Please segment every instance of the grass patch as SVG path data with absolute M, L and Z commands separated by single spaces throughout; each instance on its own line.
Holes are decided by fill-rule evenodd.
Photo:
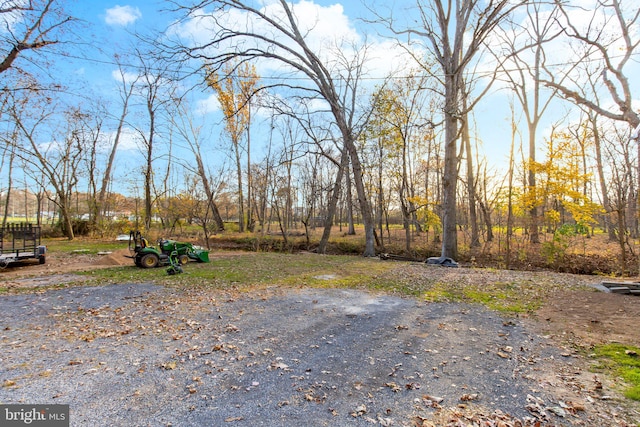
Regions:
M 304 254 L 261 253 L 247 253 L 242 255 L 217 258 L 211 255 L 211 263 L 199 263 L 191 262 L 184 267 L 184 273 L 173 276 L 167 275 L 165 268 L 145 269 L 129 266 L 85 271 L 80 274 L 88 275 L 100 283 L 133 283 L 152 282 L 160 284 L 198 285 L 222 289 L 250 289 L 256 286 L 262 286 L 359 287 L 384 290 L 393 290 L 393 283 L 379 278 L 395 266 L 375 259 L 345 256 L 323 256 Z
M 47 252 L 55 252 L 67 254 L 79 253 L 80 254 L 96 254 L 100 252 L 115 251 L 115 250 L 126 249 L 128 246 L 128 242 L 109 240 L 81 239 L 74 239 L 72 242 L 65 238 L 49 238 L 47 239 L 42 239 L 42 244 L 47 245 Z
M 625 397 L 636 401 L 640 401 L 640 348 L 616 343 L 612 343 L 595 347 L 594 353 L 598 360 L 598 364 L 592 368 L 596 371 L 605 372 L 615 377 L 621 378 L 624 382 L 623 389 L 623 393 Z
M 457 285 L 459 284 L 437 282 L 421 295 L 425 300 L 433 302 L 452 301 L 480 304 L 490 309 L 503 313 L 509 313 L 513 314 L 531 312 L 539 308 L 543 300 L 542 294 L 526 284 L 510 283 L 485 283 L 481 285 L 471 284 Z
M 540 301 L 523 298 L 518 286 L 511 286 L 507 288 L 500 286 L 489 290 L 467 289 L 464 292 L 465 297 L 472 302 L 482 304 L 493 310 L 506 313 L 521 313 L 534 311 L 539 305 Z

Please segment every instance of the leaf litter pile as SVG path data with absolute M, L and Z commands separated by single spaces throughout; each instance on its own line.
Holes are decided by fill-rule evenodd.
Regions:
M 403 297 L 352 289 L 273 287 L 245 293 L 188 287 L 135 284 L 66 288 L 29 294 L 7 295 L 0 298 L 0 382 L 0 403 L 62 403 L 71 405 L 71 425 L 147 425 L 170 426 L 212 425 L 347 426 L 627 426 L 637 422 L 637 411 L 624 405 L 604 380 L 586 371 L 576 350 L 559 348 L 549 337 L 530 330 L 527 318 L 508 316 L 456 299 L 456 295 L 474 299 L 467 285 L 479 281 L 463 270 L 436 270 L 415 266 L 392 272 L 399 280 L 420 287 L 428 298 Z M 483 272 L 485 282 L 508 290 L 508 279 Z M 452 283 L 447 292 L 429 293 L 446 281 Z M 542 285 L 539 292 L 553 292 Z M 533 302 L 540 296 L 531 290 Z M 502 297 L 509 302 L 508 291 Z

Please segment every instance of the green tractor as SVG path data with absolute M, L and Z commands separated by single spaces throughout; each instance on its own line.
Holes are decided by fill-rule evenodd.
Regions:
M 168 265 L 175 268 L 177 266 L 184 265 L 191 260 L 202 262 L 209 262 L 208 251 L 203 249 L 197 248 L 190 243 L 178 242 L 173 240 L 161 239 L 158 242 L 157 248 L 149 244 L 139 231 L 130 231 L 129 238 L 129 250 L 136 266 L 144 268 L 153 268 Z

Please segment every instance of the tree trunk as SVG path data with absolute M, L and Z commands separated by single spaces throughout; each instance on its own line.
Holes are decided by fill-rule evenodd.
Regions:
M 144 223 L 145 231 L 147 231 L 151 228 L 152 216 L 152 204 L 153 206 L 151 190 L 153 175 L 152 163 L 153 161 L 153 150 L 155 127 L 155 112 L 151 103 L 148 103 L 148 111 L 150 119 L 149 132 L 147 142 L 146 164 L 144 174 Z
M 353 204 L 352 189 L 352 185 L 350 173 L 349 163 L 347 162 L 344 176 L 345 176 L 346 193 L 347 213 L 348 228 L 347 235 L 355 235 L 356 233 L 354 223 Z
M 233 141 L 236 164 L 237 172 L 237 182 L 238 188 L 237 192 L 238 196 L 238 218 L 239 232 L 244 232 L 244 204 L 243 189 L 242 184 L 243 182 L 242 175 L 241 158 L 239 148 L 239 141 Z
M 198 170 L 208 202 L 208 210 L 210 207 L 213 217 L 213 219 L 216 225 L 217 231 L 224 231 L 224 223 L 219 212 L 219 210 L 215 202 L 215 198 L 209 182 L 203 162 L 201 156 L 199 152 L 194 153 L 197 165 Z
M 73 223 L 71 214 L 70 209 L 70 200 L 61 192 L 57 192 L 57 195 L 59 202 L 58 206 L 60 210 L 61 220 L 63 223 L 63 229 L 65 235 L 69 241 L 74 240 L 74 236 Z
M 605 227 L 608 233 L 608 238 L 610 242 L 616 241 L 615 229 L 612 224 L 611 218 L 612 212 L 612 208 L 608 193 L 607 182 L 605 176 L 602 158 L 600 134 L 597 123 L 597 116 L 590 114 L 589 119 L 592 128 L 596 162 L 596 167 L 600 186 L 600 190 L 604 208 L 606 212 L 604 216 Z
M 457 151 L 458 123 L 457 117 L 458 111 L 457 100 L 459 92 L 458 81 L 454 75 L 446 75 L 445 100 L 445 143 L 443 185 L 443 228 L 442 249 L 441 256 L 456 259 L 458 255 L 457 240 L 457 219 L 456 215 L 457 203 L 457 191 L 458 170 Z
M 533 204 L 529 211 L 529 238 L 530 242 L 536 244 L 540 243 L 539 230 L 539 225 L 537 201 L 537 196 L 535 197 L 529 197 Z M 532 169 L 532 164 L 535 160 L 536 156 L 535 129 L 532 131 L 530 125 L 529 138 L 529 155 L 528 182 L 529 192 L 536 192 L 536 178 L 535 173 Z
M 384 193 L 382 180 L 383 174 L 383 144 L 379 141 L 379 154 L 378 177 L 378 186 L 377 203 L 376 203 L 378 226 L 380 237 L 381 247 L 384 252 L 383 225 L 383 219 L 384 211 L 383 207 L 384 197 Z
M 113 146 L 112 146 L 102 179 L 100 189 L 98 194 L 97 203 L 98 207 L 97 212 L 98 217 L 95 222 L 99 222 L 101 218 L 104 214 L 106 209 L 106 195 L 108 187 L 111 181 L 111 173 L 112 169 L 124 126 L 128 108 L 128 103 L 135 84 L 131 84 L 129 90 L 125 91 L 123 108 L 119 120 L 115 135 Z M 123 85 L 125 84 L 124 74 L 123 77 Z
M 375 241 L 373 215 L 364 184 L 362 167 L 355 144 L 350 133 L 346 137 L 343 131 L 343 137 L 345 140 L 345 147 L 349 154 L 353 171 L 353 175 L 364 224 L 365 234 L 365 248 L 363 256 L 367 257 L 371 257 L 375 256 Z
M 332 193 L 328 204 L 323 233 L 319 243 L 318 253 L 325 254 L 332 227 L 337 205 L 340 195 L 340 189 L 345 169 L 348 167 L 348 160 L 349 160 L 346 149 L 343 148 L 340 164 L 336 176 Z
M 511 143 L 509 156 L 508 175 L 508 192 L 507 201 L 508 205 L 507 216 L 506 245 L 505 249 L 506 251 L 506 269 L 511 269 L 511 243 L 513 231 L 513 190 L 514 168 L 514 151 L 515 139 L 517 128 L 513 115 L 513 109 L 512 111 L 512 126 Z
M 247 210 L 246 229 L 251 232 L 253 232 L 255 223 L 252 214 L 252 183 L 251 160 L 250 150 L 251 146 L 250 130 L 251 116 L 251 108 L 249 100 L 246 105 L 248 118 L 247 121 L 247 127 L 246 131 L 247 135 Z
M 466 153 L 467 192 L 469 207 L 469 220 L 471 228 L 471 237 L 470 248 L 476 248 L 480 246 L 477 214 L 476 207 L 476 190 L 470 139 L 468 119 L 468 114 L 465 114 L 464 120 L 462 123 L 462 138 Z M 466 103 L 463 99 L 464 107 L 466 111 Z
M 8 172 L 7 179 L 7 185 L 4 210 L 3 214 L 2 225 L 3 228 L 6 227 L 8 217 L 9 209 L 9 205 L 11 197 L 12 188 L 13 180 L 13 164 L 15 156 L 15 145 L 11 144 L 11 150 L 9 154 Z
M 399 198 L 401 208 L 403 223 L 403 227 L 405 231 L 405 250 L 408 255 L 411 251 L 411 233 L 410 214 L 406 199 L 407 197 L 408 186 L 407 171 L 407 142 L 405 138 L 403 138 L 402 145 L 402 172 Z

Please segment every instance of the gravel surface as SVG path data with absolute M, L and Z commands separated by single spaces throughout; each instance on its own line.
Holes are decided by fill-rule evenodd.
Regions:
M 26 294 L 0 296 L 0 403 L 54 403 L 71 405 L 71 426 L 368 426 L 372 425 L 413 426 L 468 425 L 450 423 L 485 419 L 488 426 L 534 425 L 536 419 L 544 425 L 627 425 L 599 408 L 599 402 L 587 397 L 585 386 L 564 389 L 564 394 L 543 379 L 548 372 L 575 374 L 577 358 L 554 347 L 548 340 L 531 332 L 517 319 L 507 319 L 478 306 L 448 303 L 433 303 L 354 290 L 274 288 L 245 294 L 163 287 L 150 284 L 125 284 L 99 287 L 76 287 Z

